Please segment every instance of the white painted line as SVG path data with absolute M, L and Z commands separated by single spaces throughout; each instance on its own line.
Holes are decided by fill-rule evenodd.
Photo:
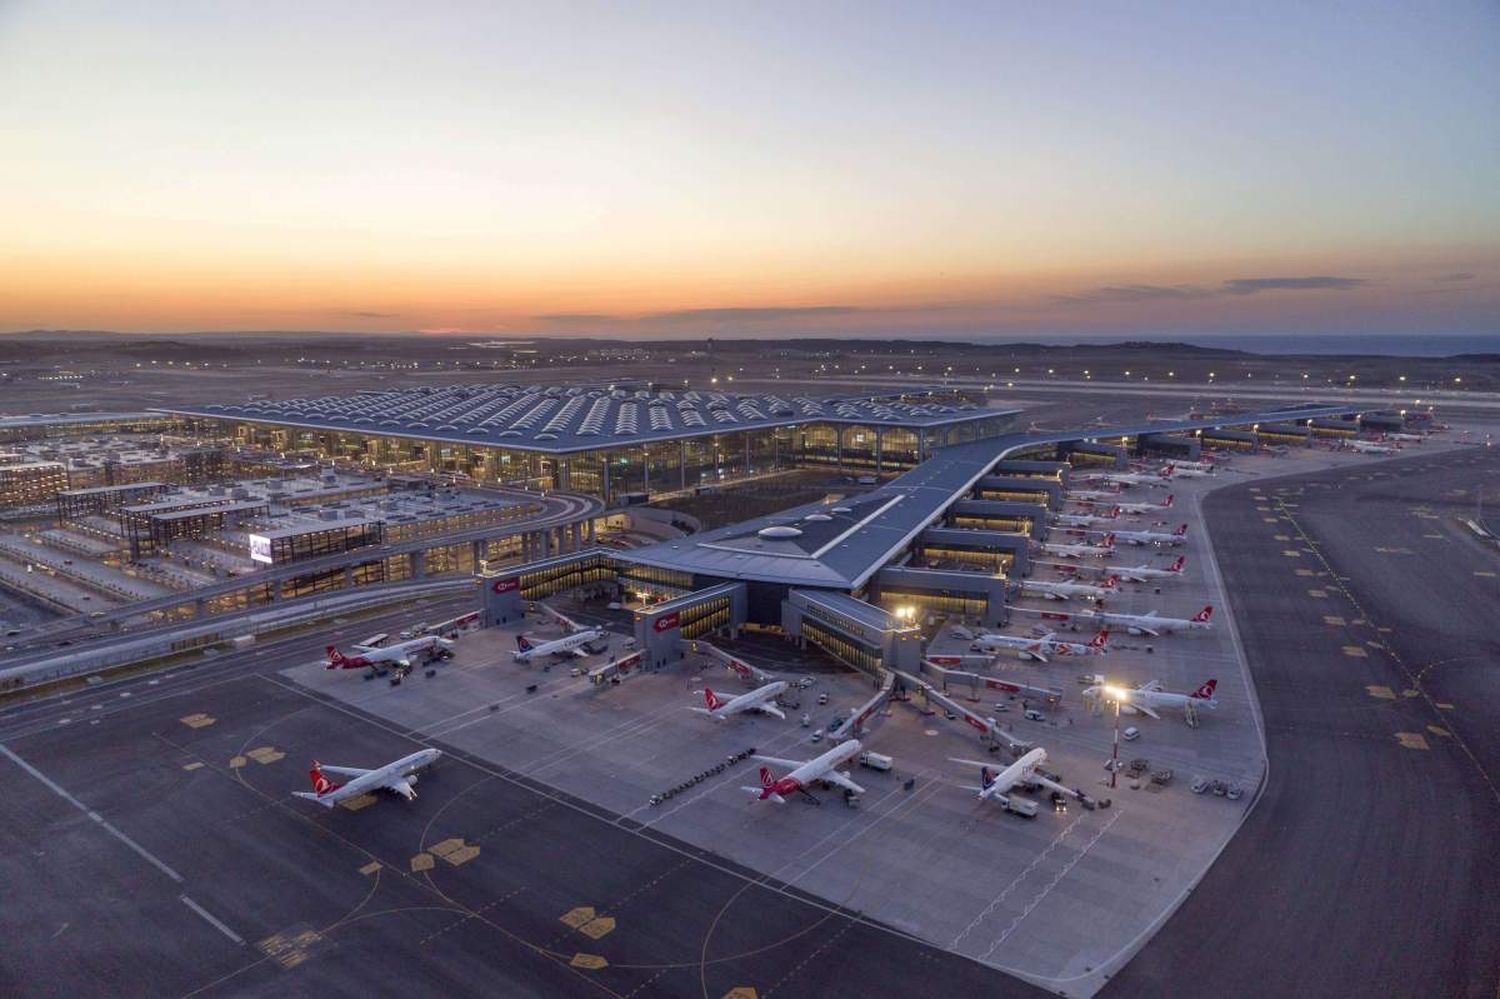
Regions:
M 0 753 L 9 759 L 60 797 L 88 816 L 92 820 L 175 882 L 181 883 L 184 879 L 178 873 L 107 821 L 98 813 L 89 809 L 75 797 L 1 743 Z
M 178 898 L 189 908 L 215 928 L 238 945 L 244 945 L 244 940 L 219 919 L 214 916 L 189 897 L 181 894 Z

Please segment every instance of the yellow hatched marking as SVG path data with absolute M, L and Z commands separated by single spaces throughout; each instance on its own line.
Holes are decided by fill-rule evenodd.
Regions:
M 1282 552 L 1283 556 L 1293 558 L 1300 558 L 1302 554 L 1299 550 L 1287 549 Z
M 1430 747 L 1425 737 L 1421 733 L 1407 732 L 1396 732 L 1395 736 L 1402 747 L 1417 750 L 1428 750 Z
M 1357 658 L 1367 658 L 1367 652 L 1361 646 L 1355 645 L 1344 645 L 1342 651 L 1347 656 Z
M 579 932 L 593 939 L 598 940 L 612 931 L 616 925 L 615 919 L 607 916 L 600 916 L 578 928 Z
M 1396 696 L 1394 691 L 1388 686 L 1384 685 L 1367 685 L 1366 689 L 1369 696 L 1382 699 L 1394 700 Z
M 312 929 L 295 933 L 279 933 L 260 941 L 257 946 L 269 958 L 285 969 L 293 968 L 308 959 L 311 947 L 321 939 L 320 934 Z
M 1455 709 L 1455 704 L 1448 702 L 1436 702 L 1436 707 L 1441 710 L 1450 711 Z
M 193 771 L 204 766 L 203 762 L 192 762 L 181 767 L 186 771 Z
M 1383 643 L 1377 640 L 1367 640 L 1365 644 L 1370 647 L 1379 649 L 1385 647 Z
M 1426 727 L 1428 732 L 1434 735 L 1442 737 L 1451 737 L 1452 733 L 1445 728 L 1429 723 Z
M 451 865 L 458 866 L 472 860 L 480 854 L 481 848 L 477 845 L 466 845 L 444 855 L 442 859 Z
M 592 906 L 579 906 L 563 914 L 560 919 L 563 923 L 573 929 L 577 929 L 595 918 L 596 914 Z
M 1292 540 L 1290 535 L 1283 534 L 1274 534 L 1274 540 L 1285 542 L 1289 542 Z
M 608 962 L 603 956 L 581 953 L 575 954 L 569 964 L 573 967 L 583 969 L 596 970 L 608 967 Z
M 1324 615 L 1323 618 L 1324 623 L 1333 626 L 1343 626 L 1347 623 L 1343 617 L 1336 615 Z
M 355 812 L 371 806 L 378 800 L 373 793 L 366 793 L 360 795 L 345 799 L 338 803 L 341 808 L 351 812 Z
M 423 852 L 413 856 L 410 861 L 410 868 L 412 872 L 418 872 L 431 870 L 435 865 L 435 860 L 431 854 Z
M 216 718 L 200 712 L 188 715 L 179 719 L 181 723 L 191 728 L 197 729 L 215 724 Z
M 1327 590 L 1315 588 L 1313 589 L 1308 589 L 1307 593 L 1309 597 L 1321 599 L 1326 599 L 1328 596 Z
M 1491 578 L 1495 578 L 1497 574 L 1492 571 L 1474 571 L 1473 575 L 1478 577 Z
M 1278 518 L 1272 516 L 1262 517 L 1264 523 L 1271 523 L 1273 524 L 1277 522 Z
M 1315 575 L 1314 570 L 1303 568 L 1299 568 L 1295 570 L 1296 575 L 1303 577 L 1311 577 Z
M 246 755 L 250 758 L 263 765 L 272 763 L 284 758 L 285 754 L 270 746 L 265 746 L 248 751 Z
M 444 857 L 453 852 L 460 849 L 464 846 L 464 840 L 461 838 L 450 838 L 435 844 L 428 848 L 428 852 L 438 857 Z
M 1402 696 L 1409 699 L 1419 697 L 1419 691 L 1412 688 L 1407 688 L 1402 690 Z
M 373 861 L 358 869 L 359 874 L 368 876 L 373 874 L 382 869 L 381 863 L 377 861 Z
M 229 760 L 229 767 L 233 769 L 238 769 L 247 765 L 248 761 L 245 756 L 236 755 Z

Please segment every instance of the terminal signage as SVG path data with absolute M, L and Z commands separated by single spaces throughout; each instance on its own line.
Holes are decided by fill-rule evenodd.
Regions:
M 680 616 L 678 612 L 671 612 L 655 619 L 652 626 L 655 632 L 660 633 L 668 631 L 679 627 L 680 621 Z
M 519 581 L 517 577 L 512 577 L 508 578 L 498 579 L 492 584 L 492 591 L 497 594 L 500 594 L 513 591 L 519 588 Z
M 940 666 L 949 666 L 960 665 L 964 658 L 960 656 L 929 656 L 928 661 L 933 664 Z
M 271 541 L 268 537 L 256 534 L 248 534 L 249 552 L 251 560 L 267 564 L 272 564 Z

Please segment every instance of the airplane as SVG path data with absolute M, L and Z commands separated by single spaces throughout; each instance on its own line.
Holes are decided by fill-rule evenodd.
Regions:
M 1215 475 L 1215 467 L 1210 464 L 1193 463 L 1192 465 L 1184 464 L 1176 464 L 1172 465 L 1174 476 L 1184 478 L 1200 478 Z
M 1082 613 L 1077 616 L 1097 621 L 1101 626 L 1117 626 L 1125 628 L 1129 634 L 1138 635 L 1158 636 L 1179 631 L 1212 630 L 1210 619 L 1213 611 L 1212 605 L 1207 605 L 1190 619 L 1179 619 L 1162 617 L 1154 610 L 1142 615 L 1092 611 Z
M 1402 442 L 1422 443 L 1425 439 L 1424 435 L 1407 433 L 1394 432 L 1390 432 L 1384 435 L 1387 440 Z
M 1041 596 L 1047 599 L 1058 600 L 1066 600 L 1075 597 L 1097 600 L 1102 600 L 1114 590 L 1118 582 L 1118 577 L 1112 576 L 1099 585 L 1075 582 L 1054 582 L 1025 579 L 1019 581 L 1022 594 L 1030 596 Z
M 1003 805 L 1009 803 L 1008 794 L 1017 786 L 1040 787 L 1070 796 L 1077 793 L 1039 772 L 1048 759 L 1045 749 L 1038 747 L 1029 751 L 1012 764 L 997 772 L 993 770 L 991 764 L 957 758 L 949 758 L 953 762 L 979 768 L 981 785 L 977 787 L 967 786 L 966 790 L 974 791 L 980 800 L 994 800 Z
M 1117 505 L 1110 514 L 1086 513 L 1073 514 L 1061 513 L 1054 515 L 1054 522 L 1063 526 L 1078 526 L 1083 527 L 1101 524 L 1107 524 L 1117 519 L 1121 510 Z
M 1344 441 L 1344 448 L 1365 454 L 1371 454 L 1390 455 L 1398 453 L 1399 449 L 1396 445 L 1390 445 L 1354 439 Z
M 1215 470 L 1216 466 L 1215 462 L 1211 460 L 1205 461 L 1174 460 L 1171 467 L 1176 471 L 1180 472 L 1186 470 L 1211 472 Z
M 1070 490 L 1067 499 L 1072 500 L 1109 502 L 1118 499 L 1120 494 L 1118 490 L 1111 491 L 1091 490 Z
M 1146 485 L 1160 487 L 1165 487 L 1172 477 L 1174 466 L 1169 464 L 1153 473 L 1116 472 L 1108 473 L 1099 473 L 1088 477 L 1088 482 L 1113 483 L 1125 487 L 1133 485 Z
M 749 792 L 762 801 L 770 800 L 782 805 L 788 796 L 798 792 L 812 796 L 806 791 L 807 786 L 821 780 L 856 793 L 863 793 L 864 789 L 849 778 L 848 773 L 837 771 L 836 767 L 852 758 L 861 751 L 861 743 L 854 738 L 836 746 L 811 761 L 790 760 L 754 754 L 753 759 L 774 766 L 790 768 L 790 772 L 784 777 L 774 778 L 769 767 L 762 766 L 759 772 L 761 785 L 757 787 L 743 786 L 742 790 Z
M 710 689 L 705 687 L 704 694 L 707 708 L 692 707 L 693 711 L 707 715 L 717 720 L 725 721 L 735 714 L 746 711 L 755 711 L 769 714 L 784 720 L 786 715 L 772 703 L 788 686 L 785 681 L 776 681 L 749 692 L 741 694 L 726 701 L 721 699 Z
M 1112 530 L 1108 536 L 1116 541 L 1123 541 L 1135 545 L 1145 545 L 1149 544 L 1173 546 L 1185 543 L 1188 524 L 1184 523 L 1171 533 L 1147 531 Z M 1089 533 L 1102 533 L 1097 531 Z
M 1116 508 L 1121 512 L 1128 514 L 1145 514 L 1154 513 L 1166 510 L 1172 507 L 1176 494 L 1170 494 L 1160 503 L 1119 503 Z
M 1113 574 L 1123 579 L 1135 582 L 1143 582 L 1153 579 L 1165 579 L 1180 575 L 1186 563 L 1186 556 L 1180 556 L 1167 568 L 1154 567 L 1144 564 L 1132 567 L 1106 566 L 1104 570 Z
M 393 664 L 398 670 L 409 671 L 412 667 L 414 658 L 423 652 L 430 658 L 436 656 L 451 658 L 454 642 L 434 636 L 424 636 L 384 647 L 354 646 L 355 655 L 345 656 L 333 644 L 326 647 L 327 660 L 324 667 L 328 669 L 351 669 L 377 666 L 384 663 Z
M 1058 639 L 1055 634 L 1049 633 L 1039 638 L 1030 638 L 997 634 L 981 634 L 970 646 L 971 650 L 995 655 L 1006 650 L 1014 650 L 1018 659 L 1030 659 L 1044 664 L 1050 661 L 1048 657 L 1105 655 L 1108 651 L 1107 646 L 1108 630 L 1102 630 L 1088 643 L 1069 642 Z
M 411 801 L 417 796 L 414 787 L 418 772 L 433 765 L 443 755 L 441 750 L 429 747 L 373 770 L 322 765 L 315 761 L 309 773 L 313 792 L 292 792 L 295 796 L 316 802 L 326 808 L 331 808 L 341 801 L 379 790 L 390 790 Z M 329 779 L 329 774 L 349 779 L 344 783 L 337 783 Z
M 1135 688 L 1123 688 L 1118 691 L 1121 711 L 1125 713 L 1141 713 L 1160 719 L 1158 709 L 1181 708 L 1185 711 L 1204 707 L 1217 709 L 1215 694 L 1217 679 L 1210 679 L 1188 694 L 1162 691 L 1159 681 L 1151 680 Z M 1085 688 L 1081 696 L 1088 701 L 1100 701 L 1115 700 L 1102 684 Z
M 589 655 L 584 646 L 606 639 L 606 632 L 601 629 L 586 629 L 554 640 L 533 643 L 523 635 L 516 636 L 517 649 L 511 653 L 514 660 L 523 663 L 529 663 L 534 658 L 539 657 L 572 655 L 580 658 Z
M 1096 557 L 1102 557 L 1114 553 L 1114 534 L 1107 534 L 1100 545 L 1076 544 L 1062 544 L 1043 542 L 1040 546 L 1040 550 L 1046 554 L 1069 558 L 1077 558 L 1085 556 Z

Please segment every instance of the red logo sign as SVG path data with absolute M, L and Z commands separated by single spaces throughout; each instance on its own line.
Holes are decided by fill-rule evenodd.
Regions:
M 677 612 L 672 612 L 656 619 L 653 623 L 653 630 L 658 633 L 674 629 L 679 627 L 680 617 Z
M 1065 613 L 1049 612 L 1041 612 L 1039 616 L 1044 619 L 1065 621 L 1070 619 L 1070 615 Z
M 1001 680 L 986 677 L 985 686 L 990 689 L 997 689 L 1015 693 L 1020 693 L 1020 687 L 1016 684 Z
M 641 654 L 637 653 L 621 659 L 616 662 L 616 668 L 622 674 L 626 673 L 641 662 Z
M 497 579 L 492 585 L 492 591 L 497 594 L 508 592 L 519 589 L 519 580 L 515 577 Z
M 965 714 L 965 720 L 973 727 L 983 732 L 988 730 L 987 724 L 978 720 L 971 716 Z
M 935 665 L 958 665 L 962 663 L 962 657 L 958 656 L 929 656 L 928 661 Z

